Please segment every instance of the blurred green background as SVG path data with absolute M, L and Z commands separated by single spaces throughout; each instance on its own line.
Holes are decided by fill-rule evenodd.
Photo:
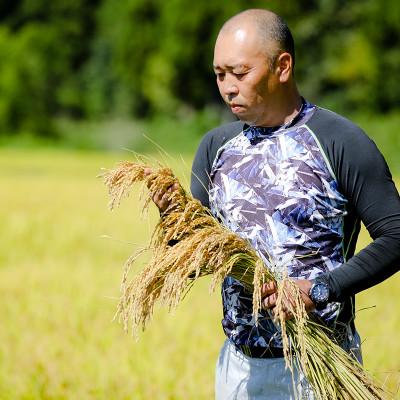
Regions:
M 118 149 L 125 147 L 143 151 L 152 147 L 142 134 L 152 137 L 163 147 L 185 152 L 193 152 L 200 137 L 210 128 L 232 118 L 219 97 L 212 68 L 213 47 L 216 35 L 224 20 L 243 9 L 253 7 L 267 7 L 283 16 L 293 31 L 297 52 L 295 72 L 302 94 L 310 101 L 353 118 L 373 136 L 389 158 L 393 169 L 399 170 L 395 151 L 400 145 L 396 128 L 400 122 L 400 45 L 400 2 L 396 0 L 298 0 L 294 1 L 238 0 L 216 2 L 179 0 L 53 0 L 16 0 L 0 2 L 0 145 L 31 146 L 37 143 L 87 149 Z
M 0 399 L 211 399 L 213 395 L 213 368 L 223 337 L 220 325 L 221 309 L 219 294 L 208 295 L 206 279 L 195 287 L 173 316 L 159 309 L 148 330 L 136 342 L 113 320 L 124 261 L 135 249 L 148 241 L 156 219 L 155 209 L 148 220 L 140 219 L 140 203 L 135 194 L 113 213 L 108 212 L 106 189 L 96 177 L 102 167 L 110 168 L 120 159 L 134 159 L 130 151 L 145 153 L 172 166 L 186 184 L 194 152 L 204 132 L 233 118 L 219 98 L 212 69 L 213 43 L 223 20 L 246 8 L 261 7 L 276 11 L 286 19 L 294 34 L 296 45 L 296 76 L 302 94 L 310 101 L 354 119 L 374 139 L 386 158 L 396 181 L 400 179 L 400 84 L 400 2 L 396 0 L 245 1 L 131 0 L 15 0 L 0 2 L 0 291 Z M 363 339 L 365 365 L 398 396 L 400 380 L 400 342 L 396 339 L 400 330 L 398 287 L 400 280 L 397 276 L 357 296 L 357 317 L 358 326 Z M 370 240 L 364 230 L 358 248 Z M 169 155 L 158 151 L 162 147 Z

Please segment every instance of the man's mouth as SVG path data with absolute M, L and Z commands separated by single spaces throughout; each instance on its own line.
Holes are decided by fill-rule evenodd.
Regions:
M 235 113 L 235 112 L 239 112 L 244 107 L 240 104 L 234 103 L 230 103 L 229 105 L 231 109 L 231 111 Z

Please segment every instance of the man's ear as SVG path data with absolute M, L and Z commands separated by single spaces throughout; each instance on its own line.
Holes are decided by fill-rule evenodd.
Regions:
M 289 53 L 285 52 L 279 55 L 276 61 L 276 72 L 278 76 L 281 83 L 286 83 L 292 75 L 293 63 L 292 57 Z

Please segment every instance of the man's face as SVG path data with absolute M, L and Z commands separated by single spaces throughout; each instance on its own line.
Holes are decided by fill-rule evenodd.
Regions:
M 216 74 L 218 87 L 221 95 L 232 111 L 239 119 L 251 125 L 261 125 L 268 126 L 273 120 L 273 113 L 279 82 L 279 78 L 269 65 L 269 61 L 266 56 L 266 49 L 262 47 L 261 41 L 257 35 L 255 29 L 240 29 L 235 31 L 221 32 L 217 39 L 214 54 L 214 70 Z

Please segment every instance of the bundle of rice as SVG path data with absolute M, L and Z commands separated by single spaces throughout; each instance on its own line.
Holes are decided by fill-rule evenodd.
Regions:
M 271 271 L 265 267 L 263 263 L 249 243 L 221 225 L 200 202 L 192 198 L 182 187 L 170 169 L 166 168 L 153 169 L 141 163 L 123 162 L 113 170 L 105 172 L 102 176 L 111 196 L 110 209 L 118 206 L 122 198 L 128 196 L 132 183 L 143 182 L 150 192 L 146 199 L 145 206 L 159 193 L 168 193 L 170 205 L 157 224 L 149 246 L 152 251 L 151 259 L 145 268 L 130 281 L 128 277 L 129 271 L 138 254 L 129 258 L 126 264 L 121 287 L 122 294 L 117 309 L 117 315 L 127 331 L 131 320 L 133 332 L 137 332 L 138 328 L 144 329 L 152 314 L 157 301 L 171 309 L 177 306 L 197 279 L 206 275 L 211 275 L 211 290 L 215 288 L 228 274 L 242 282 L 249 291 L 253 293 L 253 313 L 256 318 L 261 306 L 261 288 L 264 283 L 273 281 L 277 284 L 278 292 L 275 321 L 279 325 L 282 335 L 286 365 L 293 372 L 294 365 L 302 371 L 311 385 L 316 399 L 348 399 L 359 400 L 387 398 L 387 393 L 375 383 L 359 363 L 330 338 L 330 333 L 327 328 L 310 319 L 306 311 L 297 285 L 286 277 L 277 281 Z M 285 313 L 294 317 L 286 321 Z M 174 185 L 180 189 L 168 191 Z

